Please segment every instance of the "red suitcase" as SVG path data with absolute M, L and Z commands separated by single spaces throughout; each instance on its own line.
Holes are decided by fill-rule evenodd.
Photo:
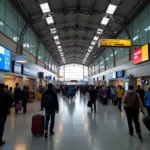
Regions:
M 41 135 L 41 137 L 44 133 L 44 115 L 40 114 L 36 114 L 38 115 L 34 115 L 32 118 L 32 128 L 31 128 L 33 136 L 37 135 Z

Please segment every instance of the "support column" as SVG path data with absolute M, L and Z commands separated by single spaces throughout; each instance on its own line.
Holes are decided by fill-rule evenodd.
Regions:
M 83 82 L 84 80 L 84 75 L 85 77 L 84 72 L 84 64 L 83 67 Z
M 38 55 L 41 43 L 40 39 L 38 39 L 37 43 L 38 41 L 37 46 L 36 57 L 35 62 L 38 66 Z

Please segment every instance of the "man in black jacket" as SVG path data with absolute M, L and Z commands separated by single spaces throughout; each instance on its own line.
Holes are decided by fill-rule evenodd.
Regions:
M 29 91 L 28 91 L 26 86 L 24 86 L 22 91 L 21 92 L 21 97 L 23 108 L 23 113 L 25 114 L 27 110 L 26 106 L 27 104 L 27 102 L 29 98 Z
M 138 84 L 136 92 L 139 94 L 142 101 L 144 108 L 145 106 L 145 101 L 144 100 L 145 92 L 142 88 L 141 90 L 140 84 L 139 86 Z
M 51 117 L 50 131 L 50 134 L 53 135 L 54 135 L 54 130 L 53 132 L 54 127 L 55 113 L 56 111 L 58 114 L 59 110 L 59 105 L 57 95 L 54 89 L 53 88 L 52 84 L 48 84 L 48 90 L 44 92 L 43 96 L 43 100 L 45 109 L 45 133 L 44 135 L 46 139 L 48 135 L 48 131 L 49 121 Z
M 5 91 L 5 87 L 3 83 L 0 83 L 0 145 L 1 147 L 4 143 L 5 145 L 5 140 L 4 142 L 2 138 L 3 136 L 4 128 L 7 117 L 7 116 L 9 113 L 9 109 L 13 101 L 12 97 L 6 92 Z

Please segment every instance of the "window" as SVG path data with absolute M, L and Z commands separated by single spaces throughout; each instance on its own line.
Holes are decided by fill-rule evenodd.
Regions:
M 88 67 L 81 65 L 75 64 L 71 64 L 69 65 L 61 66 L 60 69 L 59 75 L 64 77 L 60 80 L 66 81 L 75 80 L 79 81 L 84 79 L 85 78 L 89 78 L 87 77 L 88 75 Z

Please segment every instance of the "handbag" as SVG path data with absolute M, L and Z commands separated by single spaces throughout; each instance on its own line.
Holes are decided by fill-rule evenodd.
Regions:
M 92 107 L 92 101 L 90 99 L 87 104 L 87 107 Z
M 17 103 L 16 106 L 16 108 L 19 112 L 22 108 L 22 104 L 21 103 Z

